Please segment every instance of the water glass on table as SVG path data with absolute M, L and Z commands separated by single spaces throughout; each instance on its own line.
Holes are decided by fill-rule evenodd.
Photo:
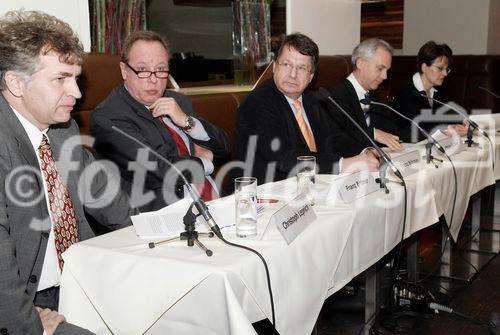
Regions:
M 315 205 L 315 182 L 316 162 L 316 158 L 313 156 L 297 156 L 297 193 L 304 193 L 309 201 L 310 205 Z
M 235 186 L 235 190 L 234 194 L 235 198 L 235 203 L 236 235 L 239 237 L 249 237 L 257 235 L 257 179 L 253 177 L 239 177 L 234 180 Z

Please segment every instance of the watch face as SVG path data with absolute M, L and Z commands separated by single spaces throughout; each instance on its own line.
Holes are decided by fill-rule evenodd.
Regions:
M 194 120 L 191 116 L 187 116 L 186 119 L 186 127 L 185 125 L 184 129 L 188 130 L 194 127 Z

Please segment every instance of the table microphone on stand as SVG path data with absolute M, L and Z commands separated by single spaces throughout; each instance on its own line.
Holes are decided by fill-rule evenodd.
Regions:
M 368 98 L 360 99 L 360 103 L 367 105 L 371 105 L 370 104 L 382 106 L 388 108 L 402 118 L 412 123 L 420 132 L 426 136 L 427 142 L 425 146 L 426 150 L 426 161 L 428 165 L 432 160 L 443 161 L 432 156 L 432 151 L 431 151 L 433 144 L 440 152 L 445 153 L 445 149 L 426 131 L 416 122 L 387 104 L 375 101 Z
M 112 123 L 110 120 L 102 119 L 100 124 L 117 132 L 138 144 L 142 147 L 146 149 L 155 156 L 164 162 L 174 170 L 181 178 L 185 185 L 187 190 L 193 201 L 192 205 L 189 208 L 187 215 L 192 214 L 192 208 L 195 206 L 198 212 L 205 220 L 214 234 L 221 239 L 223 239 L 223 237 L 219 227 L 216 223 L 209 211 L 209 210 L 204 201 L 199 197 L 198 193 L 194 191 L 192 187 L 180 170 L 173 164 L 153 149 L 139 140 L 124 131 Z M 194 241 L 208 256 L 211 256 L 212 252 L 204 247 L 198 240 L 194 230 L 186 225 L 186 230 L 189 236 L 188 240 L 188 245 L 192 246 Z M 181 234 L 181 239 L 183 238 Z
M 467 135 L 468 139 L 466 143 L 467 143 L 469 147 L 470 147 L 473 141 L 472 140 L 472 128 L 474 128 L 475 129 L 491 142 L 487 133 L 477 125 L 477 123 L 471 119 L 470 118 L 467 114 L 455 107 L 447 103 L 441 101 L 437 99 L 430 97 L 428 97 L 432 100 L 438 103 L 443 106 L 445 106 L 454 111 L 463 117 L 468 122 L 469 126 L 468 134 Z M 417 96 L 422 97 L 428 98 L 427 95 L 421 93 L 417 91 L 413 91 L 413 94 Z
M 354 124 L 369 141 L 373 146 L 377 152 L 384 162 L 379 168 L 379 177 L 380 187 L 385 189 L 385 193 L 389 192 L 386 185 L 388 181 L 386 177 L 386 171 L 389 166 L 394 173 L 403 183 L 405 182 L 403 176 L 388 156 L 375 142 L 364 130 L 337 102 L 331 97 L 328 91 L 324 88 L 320 86 L 319 92 L 324 98 L 328 100 L 332 103 L 349 119 L 352 124 Z

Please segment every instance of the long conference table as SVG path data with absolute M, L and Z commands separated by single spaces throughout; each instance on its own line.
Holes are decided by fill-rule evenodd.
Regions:
M 404 225 L 404 191 L 402 186 L 394 181 L 388 184 L 389 194 L 380 189 L 346 204 L 340 197 L 337 186 L 342 175 L 317 175 L 316 180 L 318 192 L 317 202 L 314 208 L 317 218 L 288 246 L 276 227 L 268 222 L 274 212 L 296 194 L 296 178 L 262 185 L 258 187 L 258 197 L 278 199 L 280 203 L 268 205 L 258 220 L 259 237 L 248 239 L 236 238 L 234 230 L 234 210 L 221 210 L 212 212 L 226 239 L 258 250 L 268 262 L 273 292 L 277 330 L 281 334 L 310 334 L 325 299 L 340 289 L 353 278 L 375 264 L 401 241 L 422 229 L 436 223 L 441 215 L 445 216 L 451 236 L 456 240 L 471 196 L 496 182 L 491 162 L 493 158 L 486 142 L 480 142 L 480 146 L 468 148 L 451 156 L 455 166 L 458 180 L 456 204 L 453 210 L 454 179 L 450 163 L 426 164 L 424 159 L 417 167 L 418 172 L 405 177 L 407 188 L 407 219 Z M 264 268 L 259 258 L 245 250 L 228 246 L 216 238 L 201 238 L 202 242 L 213 251 L 213 257 L 208 257 L 196 247 L 187 247 L 185 241 L 175 241 L 150 249 L 147 242 L 137 236 L 133 226 L 75 244 L 64 255 L 65 265 L 62 277 L 59 309 L 69 322 L 85 327 L 98 334 L 255 334 L 252 323 L 265 318 L 271 319 L 271 310 Z M 231 208 L 235 198 L 231 196 L 216 201 L 212 208 Z M 422 149 L 411 145 L 407 150 Z

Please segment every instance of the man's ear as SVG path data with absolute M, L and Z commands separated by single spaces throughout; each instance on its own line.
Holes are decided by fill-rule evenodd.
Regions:
M 361 70 L 365 65 L 366 64 L 366 60 L 362 58 L 358 58 L 356 61 L 356 68 Z
M 25 87 L 25 80 L 17 73 L 13 71 L 7 71 L 4 76 L 4 80 L 7 87 L 7 88 L 12 95 L 18 98 L 22 96 L 23 95 L 23 91 Z
M 123 80 L 126 80 L 127 74 L 126 70 L 126 66 L 125 63 L 121 62 L 120 63 L 120 67 L 121 75 Z

